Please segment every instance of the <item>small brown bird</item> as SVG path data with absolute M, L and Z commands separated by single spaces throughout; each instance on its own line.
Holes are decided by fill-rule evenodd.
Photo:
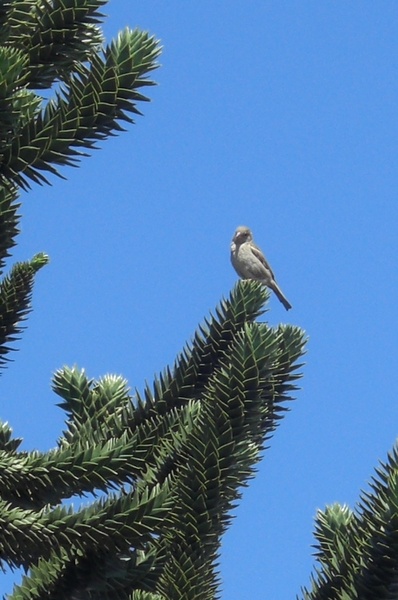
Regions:
M 245 279 L 253 279 L 261 282 L 275 292 L 277 297 L 287 310 L 291 309 L 292 307 L 276 283 L 272 270 L 261 250 L 254 242 L 251 230 L 247 227 L 242 225 L 237 227 L 232 239 L 230 247 L 231 251 L 231 261 L 233 266 L 240 278 Z

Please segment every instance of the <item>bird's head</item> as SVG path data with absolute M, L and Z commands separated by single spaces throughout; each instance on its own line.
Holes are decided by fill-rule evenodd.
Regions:
M 241 225 L 236 228 L 236 229 L 233 236 L 232 241 L 236 243 L 237 244 L 241 244 L 245 242 L 253 240 L 251 231 L 248 227 Z

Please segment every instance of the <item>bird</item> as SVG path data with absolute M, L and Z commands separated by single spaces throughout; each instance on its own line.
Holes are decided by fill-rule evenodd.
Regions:
M 258 246 L 254 243 L 252 233 L 249 227 L 241 225 L 236 228 L 230 245 L 231 255 L 231 261 L 235 270 L 241 279 L 250 279 L 259 281 L 274 291 L 276 295 L 287 311 L 293 307 L 286 298 L 277 284 L 272 270 L 264 255 Z

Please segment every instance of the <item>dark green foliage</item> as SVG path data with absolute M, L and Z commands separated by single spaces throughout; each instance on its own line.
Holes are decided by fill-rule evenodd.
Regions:
M 0 555 L 7 564 L 22 565 L 31 572 L 9 597 L 15 599 L 134 598 L 137 590 L 162 598 L 214 598 L 218 587 L 216 564 L 220 538 L 230 521 L 230 512 L 240 495 L 239 488 L 251 477 L 265 440 L 271 435 L 295 387 L 297 360 L 303 353 L 303 332 L 294 326 L 272 327 L 254 320 L 261 314 L 268 292 L 257 282 L 238 282 L 231 294 L 196 333 L 191 346 L 186 346 L 171 370 L 166 370 L 144 394 L 131 398 L 122 377 L 108 376 L 93 382 L 77 367 L 60 369 L 54 376 L 54 389 L 62 398 L 61 406 L 67 413 L 67 427 L 58 443 L 58 448 L 47 453 L 19 452 L 12 446 L 0 452 L 0 493 L 8 507 L 2 524 L 9 530 L 18 523 L 18 531 L 3 539 Z M 63 498 L 101 491 L 106 494 L 103 498 L 79 509 L 60 507 Z
M 102 15 L 97 11 L 108 0 L 41 0 L 39 1 L 16 1 L 8 3 L 9 8 L 4 15 L 5 26 L 2 30 L 0 43 L 22 51 L 27 57 L 27 63 L 25 69 L 25 76 L 30 88 L 50 88 L 55 79 L 63 79 L 74 68 L 77 63 L 86 61 L 103 41 L 101 31 L 96 25 L 100 22 Z
M 70 420 L 57 448 L 46 453 L 17 451 L 21 440 L 13 437 L 8 423 L 0 423 L 0 518 L 1 522 L 0 559 L 7 564 L 31 569 L 31 578 L 25 578 L 20 591 L 16 590 L 13 597 L 70 597 L 69 593 L 86 598 L 85 581 L 96 577 L 91 564 L 97 565 L 98 588 L 117 589 L 145 578 L 152 584 L 162 565 L 161 550 L 151 550 L 152 540 L 170 526 L 170 477 L 159 477 L 166 458 L 181 447 L 191 428 L 198 409 L 189 402 L 179 410 L 170 410 L 166 415 L 150 418 L 137 427 L 134 418 L 134 410 L 123 379 L 108 376 L 93 384 L 75 369 L 64 369 L 55 376 L 54 389 L 65 397 L 64 404 Z M 144 32 L 127 28 L 104 49 L 99 10 L 106 0 L 0 0 L 0 269 L 2 273 L 18 232 L 18 187 L 29 188 L 29 181 L 46 182 L 43 170 L 56 174 L 58 165 L 74 165 L 96 142 L 122 130 L 119 121 L 132 122 L 131 114 L 140 114 L 136 103 L 149 100 L 138 89 L 154 83 L 146 76 L 156 65 L 159 48 L 155 39 Z M 0 366 L 5 366 L 12 343 L 21 332 L 21 324 L 29 311 L 34 275 L 49 259 L 41 252 L 28 261 L 16 263 L 0 283 Z M 101 499 L 77 511 L 61 506 L 61 501 L 72 496 L 100 492 Z M 133 596 L 145 600 L 158 597 L 143 588 Z M 36 90 L 51 88 L 54 96 L 45 102 Z M 78 581 L 70 581 L 77 571 Z
M 18 227 L 19 215 L 16 213 L 20 205 L 16 202 L 17 194 L 16 190 L 7 190 L 3 187 L 0 186 L 0 275 L 2 274 L 6 260 L 10 255 L 9 251 L 15 244 L 15 237 L 19 232 Z
M 12 430 L 8 423 L 0 423 L 0 449 L 8 452 L 15 451 L 19 446 L 22 441 L 22 438 L 12 438 Z
M 159 48 L 155 39 L 144 32 L 127 28 L 109 45 L 102 49 L 101 15 L 99 9 L 106 4 L 105 0 L 2 0 L 0 4 L 0 273 L 2 272 L 18 231 L 18 187 L 28 189 L 30 180 L 40 183 L 47 182 L 43 170 L 59 175 L 57 167 L 61 165 L 76 165 L 79 158 L 87 153 L 83 150 L 94 148 L 94 143 L 122 129 L 118 121 L 133 122 L 129 113 L 139 114 L 137 102 L 149 99 L 137 91 L 143 86 L 154 84 L 146 76 L 156 65 Z M 0 368 L 9 358 L 10 344 L 21 331 L 21 322 L 29 311 L 34 272 L 47 260 L 42 254 L 27 262 L 17 264 L 0 284 Z M 54 87 L 54 96 L 45 102 L 34 90 Z
M 240 496 L 239 489 L 253 473 L 253 466 L 258 460 L 264 441 L 274 430 L 280 411 L 286 409 L 281 403 L 292 398 L 287 392 L 293 389 L 292 382 L 295 378 L 293 362 L 303 351 L 303 333 L 297 328 L 270 328 L 265 324 L 243 322 L 238 329 L 233 321 L 221 322 L 222 330 L 228 324 L 236 328 L 236 333 L 220 358 L 219 366 L 210 374 L 203 392 L 201 418 L 198 428 L 192 432 L 185 454 L 181 457 L 178 477 L 175 488 L 178 497 L 175 514 L 175 528 L 165 543 L 169 547 L 168 560 L 160 582 L 160 590 L 169 598 L 213 598 L 218 584 L 213 567 L 220 537 L 230 522 L 230 510 Z M 260 298 L 264 291 L 260 285 L 252 282 L 241 282 L 236 287 L 224 313 L 242 315 L 236 308 L 244 295 L 247 299 L 256 291 Z M 290 335 L 296 340 L 290 345 L 291 355 L 287 359 L 286 340 Z M 186 590 L 186 595 L 178 595 L 181 588 Z M 259 314 L 258 304 L 252 314 Z
M 369 491 L 363 494 L 355 513 L 346 507 L 335 504 L 329 507 L 324 512 L 318 511 L 315 534 L 317 541 L 316 554 L 320 567 L 311 581 L 311 590 L 303 589 L 303 600 L 344 600 L 348 599 L 379 600 L 395 600 L 398 595 L 398 448 L 396 444 L 388 458 L 388 462 L 377 469 L 377 477 L 372 480 Z
M 155 61 L 160 51 L 157 41 L 145 32 L 127 28 L 113 41 L 102 50 L 102 33 L 98 24 L 101 16 L 98 9 L 107 2 L 103 0 L 39 0 L 3 2 L 0 18 L 3 22 L 0 39 L 0 182 L 10 190 L 15 185 L 28 189 L 30 180 L 40 183 L 47 182 L 42 170 L 60 175 L 55 165 L 75 165 L 80 157 L 86 155 L 85 149 L 93 149 L 95 140 L 101 140 L 122 129 L 118 121 L 134 122 L 129 113 L 140 114 L 136 102 L 149 100 L 137 90 L 153 83 L 146 75 L 157 66 Z M 58 82 L 62 85 L 44 105 L 42 98 L 32 90 L 51 88 Z
M 133 122 L 129 113 L 139 114 L 137 102 L 149 99 L 137 91 L 143 86 L 154 84 L 146 76 L 156 65 L 159 48 L 155 39 L 144 32 L 127 28 L 109 45 L 102 49 L 101 15 L 99 9 L 106 4 L 105 0 L 1 0 L 0 5 L 0 273 L 2 272 L 18 231 L 18 187 L 29 188 L 29 180 L 40 183 L 48 182 L 42 171 L 59 175 L 57 167 L 61 165 L 76 165 L 79 158 L 87 153 L 83 150 L 94 148 L 94 142 L 122 130 L 119 121 Z M 16 264 L 0 284 L 0 368 L 9 360 L 10 345 L 21 331 L 21 322 L 29 311 L 34 274 L 47 260 L 45 255 L 37 255 L 33 260 Z M 34 90 L 54 87 L 54 96 L 45 102 Z
M 34 280 L 34 274 L 43 266 L 48 262 L 48 258 L 43 252 L 34 256 L 32 260 L 14 264 L 10 274 L 4 277 L 0 284 L 0 366 L 4 366 L 5 362 L 9 360 L 6 356 L 11 349 L 8 344 L 18 339 L 18 335 L 22 329 L 20 322 L 24 320 L 31 308 L 30 304 L 32 287 Z

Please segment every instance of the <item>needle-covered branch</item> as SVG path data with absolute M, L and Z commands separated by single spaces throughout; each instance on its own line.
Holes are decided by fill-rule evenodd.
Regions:
M 0 283 L 0 367 L 4 367 L 6 362 L 10 360 L 7 355 L 13 348 L 9 345 L 17 339 L 23 328 L 21 324 L 24 320 L 31 309 L 31 296 L 35 273 L 48 262 L 48 257 L 43 253 L 39 253 L 29 261 L 15 263 L 8 275 L 6 275 Z
M 104 50 L 103 55 L 99 52 L 93 54 L 86 63 L 80 64 L 70 75 L 60 91 L 48 101 L 44 109 L 39 111 L 36 102 L 37 96 L 24 95 L 31 108 L 31 118 L 27 120 L 28 111 L 19 107 L 21 102 L 19 88 L 15 82 L 16 91 L 4 100 L 17 114 L 16 120 L 11 131 L 7 132 L 7 124 L 3 124 L 3 157 L 0 166 L 0 175 L 5 185 L 17 185 L 25 189 L 29 187 L 29 179 L 39 183 L 47 182 L 42 170 L 60 175 L 55 165 L 76 165 L 80 157 L 88 154 L 81 149 L 93 149 L 95 140 L 103 140 L 114 132 L 122 130 L 119 121 L 134 122 L 128 113 L 140 114 L 136 103 L 140 101 L 148 101 L 147 97 L 138 92 L 139 88 L 154 84 L 146 75 L 157 66 L 156 61 L 160 51 L 157 41 L 147 33 L 127 28 Z M 19 113 L 25 117 L 18 120 Z
M 165 371 L 145 393 L 131 398 L 123 378 L 110 375 L 93 382 L 77 367 L 59 369 L 54 378 L 54 389 L 62 399 L 60 406 L 67 412 L 67 426 L 58 442 L 58 448 L 45 453 L 15 451 L 4 428 L 5 448 L 0 455 L 0 491 L 8 503 L 3 519 L 8 535 L 4 541 L 3 560 L 12 565 L 22 564 L 32 570 L 10 598 L 21 600 L 89 598 L 133 598 L 137 590 L 166 598 L 213 598 L 218 585 L 216 565 L 221 536 L 231 522 L 231 510 L 240 497 L 240 490 L 252 476 L 265 440 L 271 436 L 295 388 L 297 360 L 303 354 L 304 338 L 300 328 L 289 326 L 271 327 L 256 320 L 263 311 L 268 294 L 258 282 L 241 281 L 195 335 L 192 342 L 177 358 L 173 368 Z M 78 509 L 60 507 L 64 499 L 100 490 L 106 500 Z M 17 522 L 22 524 L 17 532 L 12 526 Z M 45 499 L 54 506 L 42 507 Z M 113 509 L 119 500 L 120 510 Z

